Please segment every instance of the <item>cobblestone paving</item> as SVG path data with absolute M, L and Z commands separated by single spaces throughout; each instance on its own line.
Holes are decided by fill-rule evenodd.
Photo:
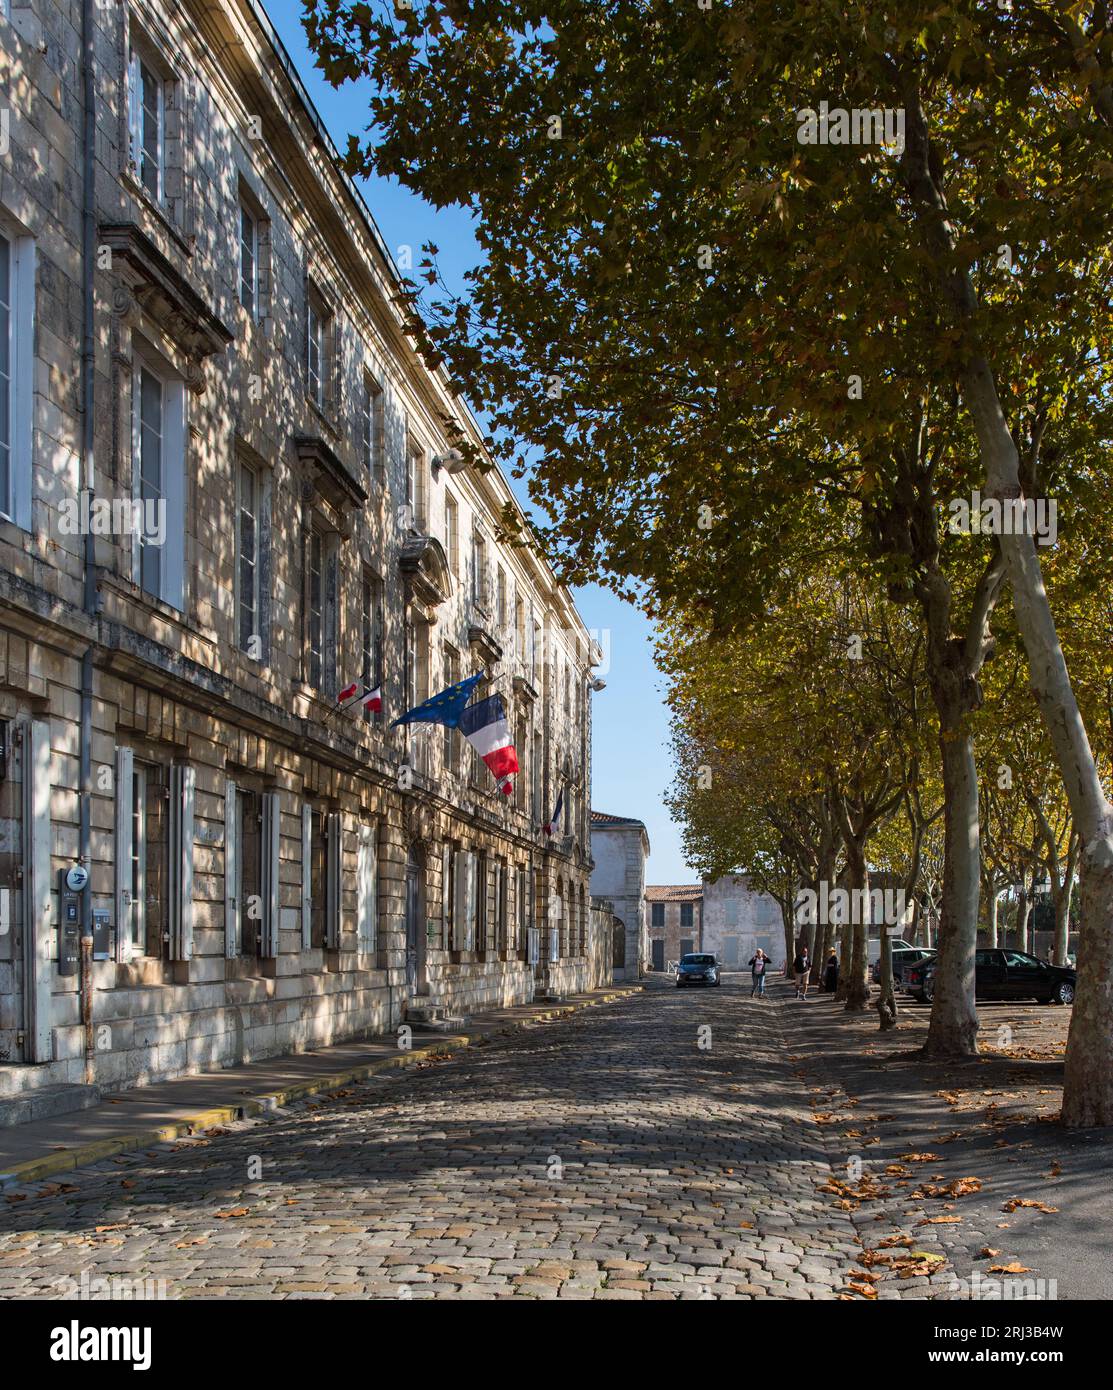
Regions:
M 791 1002 L 749 1000 L 748 978 L 728 976 L 722 989 L 682 992 L 661 983 L 626 1001 L 516 1032 L 479 1048 L 380 1077 L 256 1121 L 107 1162 L 9 1194 L 0 1204 L 0 1297 L 103 1296 L 138 1289 L 101 1280 L 162 1281 L 168 1298 L 814 1298 L 873 1296 L 850 1270 L 862 1253 L 861 1213 L 838 1187 L 846 1176 L 830 1166 L 813 1106 L 788 1057 L 780 1023 Z M 940 1261 L 932 1278 L 874 1276 L 886 1297 L 946 1296 Z M 889 1228 L 870 1225 L 871 1243 Z

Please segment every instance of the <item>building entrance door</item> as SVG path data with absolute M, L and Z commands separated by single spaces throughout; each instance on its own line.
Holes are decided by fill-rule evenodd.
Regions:
M 658 938 L 653 940 L 651 944 L 652 948 L 652 963 L 654 971 L 663 971 L 665 968 L 665 943 L 663 939 Z

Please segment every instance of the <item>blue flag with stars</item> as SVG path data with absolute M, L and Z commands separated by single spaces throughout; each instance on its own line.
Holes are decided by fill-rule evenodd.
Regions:
M 404 724 L 422 722 L 434 723 L 457 727 L 462 713 L 476 686 L 482 678 L 481 672 L 446 688 L 421 704 L 409 710 L 393 721 L 391 727 Z

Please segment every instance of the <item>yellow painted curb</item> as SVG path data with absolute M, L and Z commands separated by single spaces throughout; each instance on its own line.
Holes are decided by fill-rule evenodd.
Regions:
M 370 1060 L 341 1072 L 314 1078 L 228 1106 L 218 1107 L 186 1116 L 175 1122 L 153 1129 L 96 1141 L 19 1163 L 0 1175 L 0 1189 L 38 1181 L 130 1151 L 186 1137 L 192 1133 L 268 1113 L 315 1094 L 355 1082 L 391 1068 L 412 1065 L 430 1051 L 464 1049 L 474 1041 L 506 1028 L 519 1029 L 529 1022 L 560 1017 L 593 1006 L 612 1002 L 642 991 L 641 985 L 632 985 L 600 997 L 566 1005 L 520 1019 L 508 1020 L 476 1033 L 443 1035 L 411 1050 Z

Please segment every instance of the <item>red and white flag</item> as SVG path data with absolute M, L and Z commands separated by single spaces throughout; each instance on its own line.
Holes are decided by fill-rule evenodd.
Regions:
M 369 689 L 363 694 L 361 702 L 364 708 L 372 712 L 379 712 L 382 707 L 382 692 L 381 685 L 372 689 Z
M 341 704 L 350 699 L 357 693 L 359 688 L 358 684 L 354 683 L 343 689 L 338 693 L 336 703 Z
M 510 776 L 520 770 L 501 696 L 494 694 L 464 709 L 460 715 L 458 728 L 488 767 L 498 782 L 504 795 L 509 795 L 514 790 Z

